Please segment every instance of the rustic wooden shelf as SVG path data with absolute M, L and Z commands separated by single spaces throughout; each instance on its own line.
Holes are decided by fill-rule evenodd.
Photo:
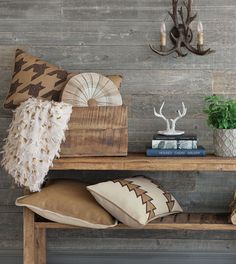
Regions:
M 236 226 L 229 223 L 228 218 L 228 214 L 198 213 L 180 213 L 182 214 L 172 215 L 157 219 L 151 222 L 141 229 L 150 230 L 150 229 L 161 230 L 187 230 L 191 231 L 197 230 L 201 231 L 202 230 L 227 231 L 236 231 Z M 79 227 L 68 225 L 45 221 L 47 222 L 35 222 L 35 227 L 41 229 L 71 229 Z M 126 229 L 134 229 L 122 224 L 118 224 L 117 226 L 109 229 L 109 230 Z
M 230 158 L 222 158 L 211 155 L 204 157 L 186 157 L 164 158 L 146 157 L 145 154 L 130 153 L 127 157 L 88 157 L 62 158 L 54 160 L 52 170 L 93 170 L 144 171 L 236 171 L 236 159 Z M 212 213 L 197 214 L 181 213 L 183 214 L 173 215 L 155 220 L 147 225 L 142 229 L 133 229 L 121 224 L 115 227 L 101 232 L 108 232 L 111 237 L 117 237 L 123 233 L 127 236 L 131 233 L 136 236 L 148 238 L 159 236 L 161 230 L 167 230 L 175 232 L 177 229 L 179 232 L 188 231 L 192 232 L 209 231 L 236 231 L 236 227 L 228 222 L 228 214 L 210 214 Z M 34 213 L 30 210 L 24 207 L 24 264 L 46 264 L 46 229 L 66 229 L 79 228 L 83 231 L 83 228 L 52 222 L 45 220 L 37 220 Z
M 146 157 L 145 154 L 130 153 L 125 157 L 86 157 L 66 158 L 62 158 L 54 160 L 53 167 L 50 169 L 57 170 L 123 170 L 151 171 L 236 171 L 236 158 L 224 158 L 218 157 L 211 155 L 204 157 L 176 157 L 166 158 L 150 157 Z

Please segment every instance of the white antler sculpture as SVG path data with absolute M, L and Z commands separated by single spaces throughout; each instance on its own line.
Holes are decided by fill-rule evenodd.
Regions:
M 160 110 L 158 114 L 154 106 L 154 112 L 155 116 L 156 116 L 163 119 L 166 123 L 166 130 L 162 131 L 158 131 L 158 134 L 169 135 L 179 135 L 184 134 L 184 131 L 181 131 L 175 130 L 176 124 L 177 121 L 181 118 L 185 116 L 187 112 L 187 108 L 185 106 L 183 102 L 182 103 L 183 111 L 177 110 L 178 116 L 174 119 L 168 119 L 164 116 L 162 112 L 165 102 L 163 102 L 160 108 Z M 171 127 L 170 124 L 170 120 L 171 122 Z

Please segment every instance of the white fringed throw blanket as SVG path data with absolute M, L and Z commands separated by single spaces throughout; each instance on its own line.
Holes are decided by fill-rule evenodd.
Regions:
M 67 126 L 72 110 L 72 106 L 63 102 L 59 103 L 51 101 L 44 101 L 39 99 L 31 98 L 19 106 L 15 111 L 14 116 L 9 128 L 9 134 L 3 148 L 3 154 L 2 165 L 6 170 L 15 180 L 18 185 L 29 187 L 31 192 L 39 191 L 46 175 L 48 172 L 54 158 L 59 156 L 60 146 L 63 140 L 65 140 L 65 130 L 69 128 Z

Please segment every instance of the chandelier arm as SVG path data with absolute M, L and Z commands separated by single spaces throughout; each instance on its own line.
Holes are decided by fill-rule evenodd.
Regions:
M 211 48 L 204 50 L 200 50 L 193 47 L 190 43 L 186 42 L 184 42 L 185 47 L 191 52 L 195 54 L 203 56 L 204 55 L 211 54 L 209 53 L 213 53 L 216 51 L 209 49 Z
M 174 53 L 177 49 L 177 47 L 173 47 L 172 49 L 166 51 L 162 51 L 157 49 L 152 46 L 154 45 L 149 44 L 151 45 L 149 45 L 152 50 L 153 51 L 158 54 L 162 56 L 170 55 L 170 54 Z

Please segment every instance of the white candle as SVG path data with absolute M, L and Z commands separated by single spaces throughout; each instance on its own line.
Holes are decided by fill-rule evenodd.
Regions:
M 197 31 L 197 44 L 199 45 L 203 45 L 204 41 L 204 34 L 203 25 L 201 21 L 198 22 Z
M 161 26 L 160 37 L 160 45 L 162 46 L 166 46 L 166 27 L 165 22 L 162 22 Z

